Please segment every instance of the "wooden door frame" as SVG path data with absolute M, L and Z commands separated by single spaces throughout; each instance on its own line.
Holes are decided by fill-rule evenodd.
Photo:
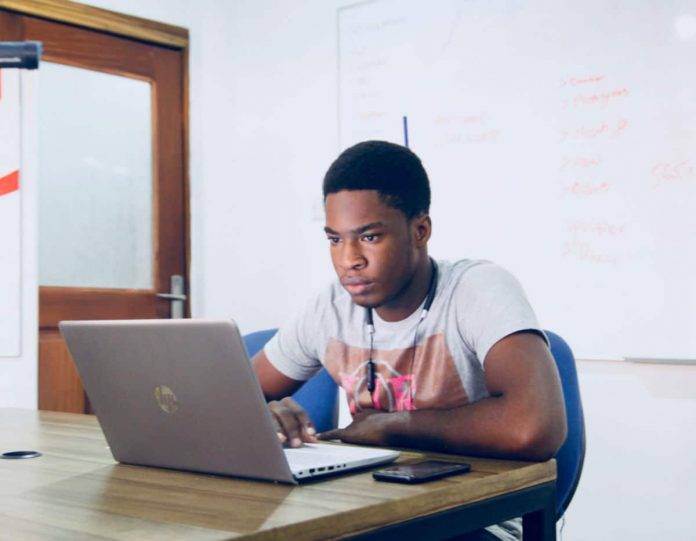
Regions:
M 182 52 L 182 144 L 184 204 L 184 247 L 187 296 L 185 314 L 190 318 L 191 294 L 191 266 L 190 262 L 191 246 L 190 223 L 190 187 L 189 164 L 189 34 L 188 29 L 133 16 L 127 15 L 66 0 L 0 0 L 0 10 L 36 17 L 56 22 L 89 29 L 173 49 Z

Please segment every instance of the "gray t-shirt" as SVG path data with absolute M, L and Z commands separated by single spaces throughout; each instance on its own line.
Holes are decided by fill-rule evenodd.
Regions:
M 298 317 L 280 330 L 264 349 L 266 356 L 277 369 L 290 378 L 305 381 L 324 365 L 337 383 L 345 389 L 352 414 L 366 407 L 394 411 L 421 409 L 447 409 L 468 404 L 489 396 L 484 379 L 484 362 L 489 349 L 504 337 L 518 331 L 535 330 L 543 336 L 534 313 L 518 281 L 506 270 L 488 261 L 462 260 L 454 263 L 439 260 L 436 295 L 427 317 L 419 324 L 422 306 L 403 321 L 385 322 L 373 311 L 375 332 L 374 337 L 373 360 L 376 366 L 376 387 L 371 397 L 366 387 L 366 365 L 369 357 L 370 339 L 366 323 L 366 310 L 353 303 L 350 296 L 337 281 L 313 299 Z
M 267 358 L 280 372 L 295 380 L 307 380 L 323 366 L 346 392 L 351 413 L 367 408 L 395 411 L 426 409 L 448 409 L 472 403 L 489 396 L 484 377 L 486 355 L 495 343 L 512 333 L 525 330 L 536 331 L 546 339 L 519 282 L 507 271 L 491 262 L 480 260 L 462 260 L 457 262 L 437 261 L 438 279 L 435 298 L 426 318 L 421 321 L 422 305 L 407 318 L 397 322 L 385 322 L 373 311 L 375 333 L 372 359 L 376 366 L 375 390 L 371 395 L 366 388 L 366 366 L 371 351 L 365 309 L 353 303 L 350 296 L 337 281 L 313 299 L 295 320 L 281 328 L 264 348 Z M 490 532 L 504 540 L 521 539 L 521 521 L 517 519 L 488 528 Z

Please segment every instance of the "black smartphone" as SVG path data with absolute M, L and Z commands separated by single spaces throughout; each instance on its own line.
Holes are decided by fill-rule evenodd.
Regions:
M 435 460 L 427 460 L 421 462 L 392 466 L 373 472 L 373 477 L 375 480 L 392 482 L 413 484 L 442 478 L 447 476 L 469 472 L 471 468 L 469 464 Z

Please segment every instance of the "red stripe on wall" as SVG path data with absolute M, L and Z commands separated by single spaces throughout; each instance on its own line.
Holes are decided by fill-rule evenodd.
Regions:
M 19 189 L 19 169 L 3 177 L 0 177 L 0 196 L 6 195 Z

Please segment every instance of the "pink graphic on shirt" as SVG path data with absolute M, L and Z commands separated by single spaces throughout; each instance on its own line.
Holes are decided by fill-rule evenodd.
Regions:
M 349 397 L 353 396 L 354 392 L 359 386 L 362 382 L 352 374 L 341 373 L 340 376 L 339 385 L 344 389 L 346 393 Z M 357 412 L 357 408 L 356 401 L 349 399 L 349 408 L 352 415 L 353 415 Z
M 375 379 L 375 390 L 369 395 L 371 399 L 371 407 L 375 409 L 383 409 L 389 411 L 408 411 L 415 410 L 413 396 L 416 392 L 412 374 L 400 375 L 390 366 L 375 360 L 375 364 L 378 371 L 380 364 L 384 366 L 386 370 L 394 374 L 386 377 L 378 372 Z M 351 413 L 354 414 L 362 408 L 357 397 L 362 390 L 367 391 L 366 382 L 367 361 L 358 366 L 357 370 L 349 374 L 342 371 L 339 375 L 339 381 L 341 386 L 347 393 Z
M 416 395 L 415 383 L 411 374 L 390 378 L 389 383 L 393 390 L 397 411 L 409 411 L 415 409 L 414 402 L 412 395 Z
M 445 409 L 468 404 L 468 398 L 450 352 L 446 346 L 443 333 L 429 337 L 414 349 L 374 350 L 372 359 L 375 365 L 375 389 L 371 394 L 367 389 L 366 379 L 369 349 L 353 347 L 335 339 L 330 341 L 325 352 L 324 364 L 334 379 L 346 391 L 350 412 L 354 414 L 368 408 L 390 411 L 410 411 L 423 408 L 434 409 Z

